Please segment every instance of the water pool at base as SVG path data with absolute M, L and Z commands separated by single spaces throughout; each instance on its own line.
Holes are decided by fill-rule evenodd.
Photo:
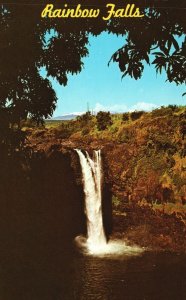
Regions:
M 102 257 L 82 254 L 72 242 L 67 243 L 60 239 L 56 240 L 41 238 L 36 248 L 36 243 L 24 246 L 14 247 L 3 254 L 6 249 L 6 245 L 2 248 L 0 254 L 6 258 L 0 262 L 0 299 L 5 300 L 112 300 L 156 300 L 186 299 L 186 287 L 185 283 L 186 267 L 186 255 L 148 253 L 144 252 L 139 255 L 134 256 L 124 254 L 119 256 Z

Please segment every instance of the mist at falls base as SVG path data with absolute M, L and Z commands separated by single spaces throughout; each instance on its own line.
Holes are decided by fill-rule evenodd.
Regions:
M 122 254 L 135 255 L 141 253 L 142 249 L 136 246 L 131 247 L 126 245 L 124 241 L 118 240 L 110 240 L 108 243 L 106 238 L 103 225 L 102 210 L 102 195 L 101 191 L 102 181 L 102 173 L 101 150 L 94 150 L 92 159 L 87 151 L 83 152 L 79 149 L 75 149 L 79 157 L 82 173 L 84 190 L 85 198 L 85 212 L 87 220 L 87 239 L 83 236 L 77 236 L 75 239 L 76 244 L 87 254 L 103 256 L 108 255 L 124 255 Z

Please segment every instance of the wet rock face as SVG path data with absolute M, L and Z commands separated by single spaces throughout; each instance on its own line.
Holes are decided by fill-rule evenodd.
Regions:
M 31 163 L 31 175 L 30 173 L 31 186 L 33 186 L 32 192 L 33 198 L 38 199 L 37 201 L 40 206 L 47 205 L 49 214 L 58 207 L 59 221 L 59 225 L 72 231 L 71 235 L 75 235 L 83 233 L 86 233 L 86 217 L 84 211 L 84 197 L 82 177 L 82 172 L 78 155 L 74 149 L 75 145 L 72 147 L 62 147 L 59 151 L 59 147 L 50 147 L 50 151 L 45 152 L 41 151 L 35 152 L 35 157 Z M 102 201 L 102 208 L 104 228 L 107 237 L 109 236 L 112 230 L 112 200 L 111 187 L 108 181 L 107 174 L 108 168 L 105 167 L 105 162 L 103 156 L 103 164 Z M 86 149 L 91 155 L 92 149 Z
M 21 168 L 22 160 L 17 159 L 6 164 L 1 170 L 4 174 L 4 178 L 0 183 L 0 197 L 1 201 L 0 222 L 0 233 L 2 238 L 15 240 L 17 244 L 26 243 L 29 236 L 30 241 L 35 238 L 39 244 L 40 236 L 42 236 L 42 240 L 47 239 L 55 240 L 62 239 L 64 242 L 70 240 L 77 235 L 82 233 L 86 233 L 86 221 L 84 211 L 83 191 L 81 185 L 77 185 L 74 174 L 74 171 L 71 165 L 71 157 L 69 152 L 63 153 L 55 150 L 48 155 L 43 152 L 35 152 L 29 160 L 29 167 L 26 171 Z
M 34 190 L 35 197 L 39 196 L 38 202 L 47 210 L 47 214 L 54 216 L 54 223 L 58 222 L 57 223 L 57 227 L 63 228 L 66 233 L 70 236 L 76 236 L 77 234 L 85 232 L 86 228 L 84 212 L 83 193 L 82 186 L 77 184 L 76 179 L 74 175 L 74 171 L 72 167 L 71 152 L 63 153 L 58 151 L 54 151 L 41 162 L 34 163 L 32 170 L 32 183 L 33 187 L 37 186 Z M 67 227 L 68 229 L 66 232 Z
M 81 186 L 82 190 L 83 190 L 82 178 L 82 174 L 79 158 L 75 150 L 71 150 L 69 154 L 70 154 L 71 164 L 71 166 L 73 170 L 75 180 L 77 185 L 80 186 Z

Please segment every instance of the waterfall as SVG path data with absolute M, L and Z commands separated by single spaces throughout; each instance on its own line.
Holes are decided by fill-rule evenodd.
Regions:
M 94 151 L 93 156 L 92 160 L 86 150 L 85 155 L 80 149 L 75 149 L 79 157 L 82 171 L 84 187 L 85 199 L 85 211 L 87 219 L 87 245 L 90 250 L 97 249 L 106 245 L 106 239 L 103 226 L 102 211 L 102 206 L 101 183 L 102 178 L 101 161 L 101 150 Z

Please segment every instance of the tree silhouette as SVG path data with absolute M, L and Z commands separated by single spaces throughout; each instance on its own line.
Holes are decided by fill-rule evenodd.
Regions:
M 166 1 L 166 3 L 162 1 L 157 1 L 157 9 L 155 6 L 145 10 L 144 11 L 145 16 L 135 22 L 126 24 L 125 33 L 127 37 L 124 46 L 115 52 L 112 56 L 110 61 L 117 62 L 122 73 L 122 77 L 128 75 L 137 80 L 137 79 L 141 78 L 144 68 L 144 63 L 150 64 L 154 64 L 157 72 L 161 73 L 164 68 L 169 82 L 174 82 L 177 84 L 181 84 L 186 83 L 186 40 L 185 35 L 186 29 L 186 25 L 185 21 L 186 13 L 184 9 L 184 5 L 183 1 L 179 1 L 179 8 L 176 4 L 176 1 Z M 122 29 L 121 21 L 119 21 L 115 28 L 116 33 L 122 33 Z M 182 42 L 177 43 L 180 37 L 183 37 Z
M 186 73 L 186 41 L 178 42 L 178 37 L 183 37 L 186 31 L 186 13 L 183 0 L 179 1 L 179 7 L 176 1 L 141 1 L 135 1 L 136 6 L 140 6 L 140 11 L 146 15 L 142 18 L 113 18 L 107 21 L 102 20 L 107 11 L 106 5 L 108 1 L 89 0 L 79 1 L 65 1 L 70 9 L 81 3 L 83 8 L 100 8 L 100 18 L 41 18 L 41 13 L 48 1 L 30 0 L 26 1 L 18 0 L 14 2 L 8 0 L 0 4 L 0 37 L 1 41 L 0 50 L 0 116 L 6 116 L 1 118 L 2 127 L 9 129 L 20 124 L 20 120 L 30 117 L 39 123 L 45 118 L 51 116 L 56 106 L 57 97 L 49 81 L 49 77 L 55 78 L 61 85 L 67 85 L 68 75 L 80 72 L 83 67 L 82 58 L 89 54 L 87 47 L 89 34 L 98 35 L 104 31 L 123 36 L 124 46 L 112 55 L 111 61 L 118 63 L 123 76 L 128 75 L 135 79 L 141 78 L 145 62 L 153 64 L 159 73 L 164 69 L 167 75 L 167 80 L 181 84 L 185 83 Z M 40 75 L 40 67 L 46 67 L 47 78 L 43 79 Z M 61 1 L 52 1 L 57 9 L 63 7 Z M 118 8 L 125 7 L 123 1 L 114 1 Z M 56 33 L 51 36 L 51 30 Z M 46 36 L 51 37 L 46 42 Z M 134 3 L 133 0 L 126 3 Z M 155 56 L 152 60 L 150 55 Z

